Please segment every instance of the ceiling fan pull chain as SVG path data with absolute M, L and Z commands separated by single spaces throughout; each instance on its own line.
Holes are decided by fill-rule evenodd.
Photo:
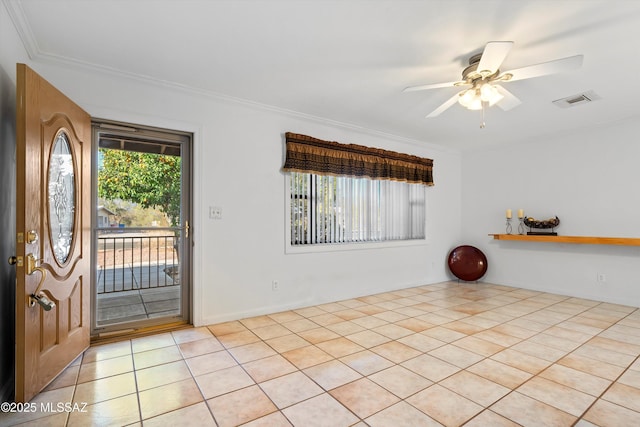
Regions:
M 482 113 L 482 121 L 479 128 L 484 129 L 486 125 L 485 124 L 485 110 L 486 102 L 484 101 L 482 101 L 482 109 L 481 107 Z

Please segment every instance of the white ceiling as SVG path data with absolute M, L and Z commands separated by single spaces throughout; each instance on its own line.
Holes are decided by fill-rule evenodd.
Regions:
M 499 0 L 170 0 L 4 0 L 33 61 L 58 61 L 173 84 L 212 95 L 236 98 L 413 139 L 464 149 L 542 139 L 549 135 L 640 116 L 638 73 L 640 66 L 640 1 L 626 0 L 529 1 Z M 470 55 L 481 52 L 487 41 L 511 40 L 516 43 L 501 67 L 502 71 L 583 53 L 584 65 L 577 71 L 504 84 L 523 104 L 507 112 L 493 106 L 486 113 L 487 128 L 480 130 L 481 112 L 466 110 L 457 104 L 438 117 L 426 120 L 425 116 L 457 92 L 453 87 L 403 94 L 402 89 L 408 86 L 459 80 Z M 557 108 L 551 101 L 590 90 L 603 97 L 599 101 L 566 109 Z

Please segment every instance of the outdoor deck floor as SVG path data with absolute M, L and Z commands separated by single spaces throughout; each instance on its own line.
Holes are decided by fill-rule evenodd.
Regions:
M 98 272 L 97 321 L 99 325 L 106 325 L 159 317 L 180 315 L 181 306 L 181 286 L 169 275 L 157 270 L 137 267 L 121 267 Z M 102 293 L 106 287 L 108 293 Z
M 98 294 L 97 322 L 102 325 L 125 322 L 158 317 L 180 315 L 180 285 L 161 288 L 156 288 L 117 292 L 113 294 Z

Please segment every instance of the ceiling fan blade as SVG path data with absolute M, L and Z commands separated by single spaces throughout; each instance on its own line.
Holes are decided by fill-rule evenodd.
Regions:
M 507 71 L 502 74 L 503 76 L 511 73 L 512 77 L 507 81 L 515 81 L 552 74 L 574 70 L 580 68 L 583 62 L 583 54 L 542 63 Z
M 490 75 L 496 72 L 499 68 L 514 44 L 512 41 L 496 41 L 487 43 L 483 52 L 477 68 L 477 72 L 483 74 Z
M 432 84 L 422 85 L 409 87 L 405 88 L 402 92 L 406 92 L 419 91 L 423 90 L 440 88 L 447 87 L 452 87 L 464 84 L 467 82 L 459 81 L 461 82 L 451 82 Z
M 514 95 L 509 91 L 498 85 L 495 85 L 498 91 L 503 97 L 497 104 L 499 107 L 505 111 L 507 111 L 521 104 L 521 101 Z
M 459 97 L 458 93 L 456 94 L 446 101 L 435 110 L 425 117 L 427 118 L 431 118 L 436 117 L 456 103 Z

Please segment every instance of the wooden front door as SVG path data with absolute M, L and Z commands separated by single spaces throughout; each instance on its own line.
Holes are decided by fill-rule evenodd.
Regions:
M 91 180 L 91 124 L 89 115 L 26 65 L 17 64 L 17 138 L 16 264 L 16 401 L 27 402 L 36 395 L 90 345 L 90 251 L 91 209 L 90 202 Z

